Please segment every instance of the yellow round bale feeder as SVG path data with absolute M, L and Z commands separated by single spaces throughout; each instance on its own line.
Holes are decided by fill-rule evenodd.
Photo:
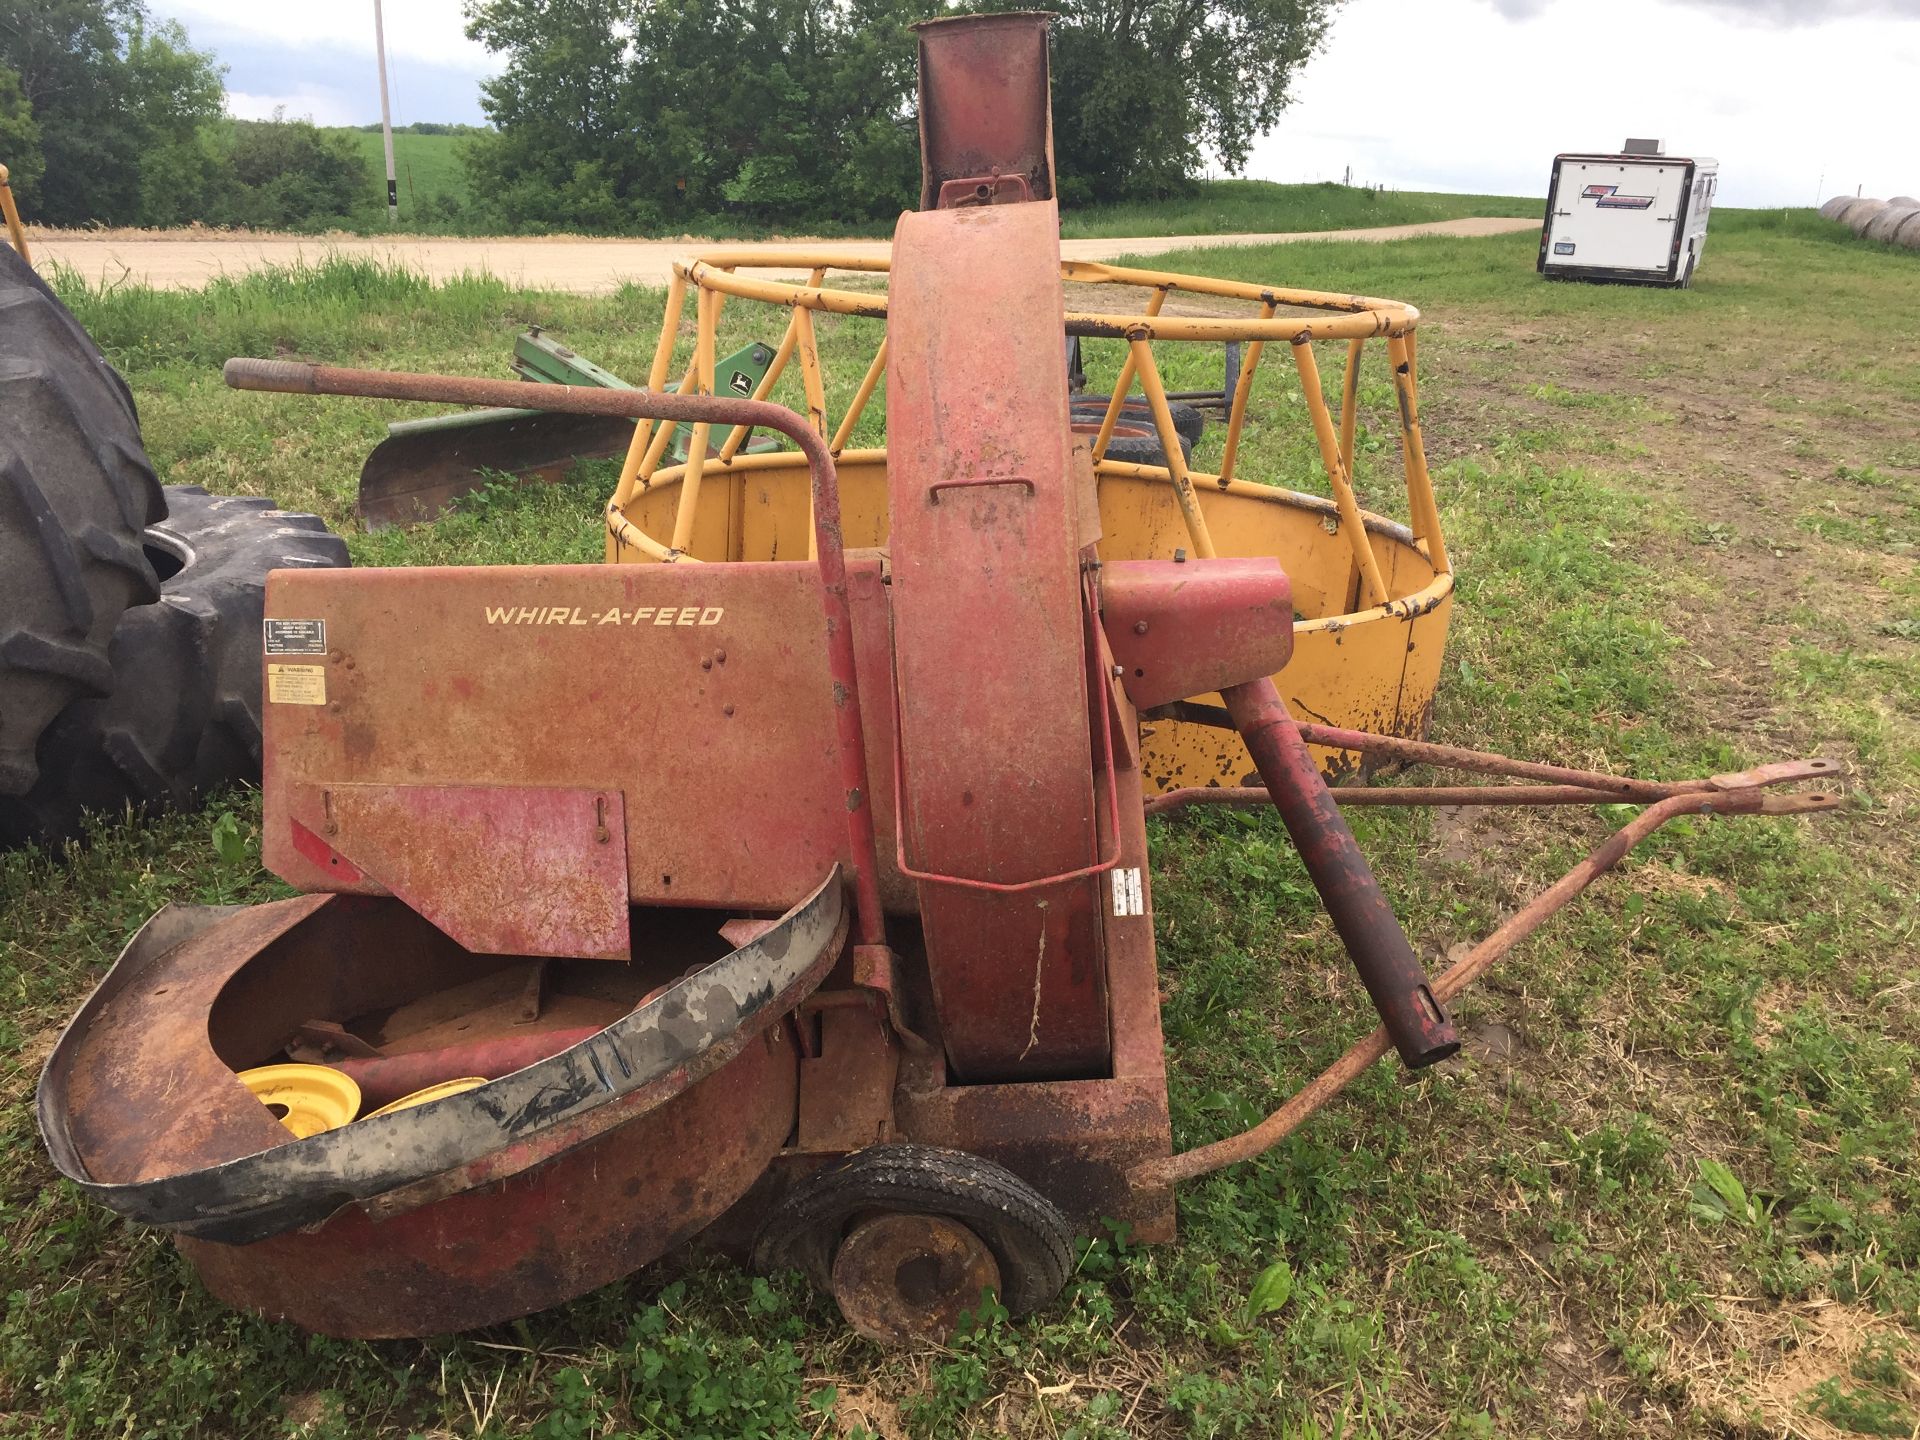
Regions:
M 1291 577 L 1297 614 L 1294 657 L 1276 681 L 1293 713 L 1325 723 L 1418 738 L 1424 734 L 1444 654 L 1454 584 L 1423 450 L 1417 407 L 1416 308 L 1399 302 L 1064 260 L 1068 335 L 1124 340 L 1125 357 L 1098 433 L 1089 434 L 1102 530 L 1102 560 L 1274 555 Z M 885 320 L 888 300 L 882 288 L 828 288 L 830 270 L 884 277 L 889 261 L 757 247 L 714 252 L 676 266 L 648 387 L 671 386 L 675 345 L 690 294 L 695 314 L 693 353 L 676 386 L 679 394 L 715 394 L 718 320 L 728 299 L 782 307 L 790 312 L 777 351 L 751 397 L 767 399 L 797 356 L 806 413 L 837 455 L 847 547 L 887 546 L 886 449 L 847 447 L 886 374 L 887 344 L 882 334 L 844 411 L 831 417 L 815 326 L 816 313 Z M 747 454 L 744 428 L 716 437 L 695 425 L 684 463 L 667 463 L 671 430 L 642 420 L 606 513 L 609 562 L 679 563 L 808 558 L 813 537 L 807 464 L 797 450 Z M 1288 347 L 1329 494 L 1316 496 L 1238 472 L 1254 381 L 1268 344 Z M 1245 346 L 1216 473 L 1189 468 L 1179 441 L 1155 343 L 1219 346 L 1233 340 Z M 1362 509 L 1352 486 L 1360 376 L 1367 340 L 1382 339 L 1391 374 L 1407 507 L 1406 524 Z M 1143 729 L 1143 773 L 1151 789 L 1258 783 L 1245 750 L 1232 731 L 1151 716 Z M 1167 465 L 1128 464 L 1106 458 L 1107 445 L 1136 381 L 1145 396 Z M 1324 394 L 1315 348 L 1318 342 L 1344 343 L 1344 380 L 1337 419 Z M 1144 297 L 1132 314 L 1074 310 L 1076 286 Z M 1321 763 L 1334 778 L 1355 771 L 1357 756 L 1326 750 Z M 1207 314 L 1166 308 L 1174 296 L 1190 296 Z

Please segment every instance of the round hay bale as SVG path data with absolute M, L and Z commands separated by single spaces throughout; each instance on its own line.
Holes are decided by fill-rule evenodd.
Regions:
M 1839 195 L 1830 199 L 1819 208 L 1819 213 L 1823 219 L 1838 220 L 1846 207 L 1852 203 L 1855 197 L 1843 195 Z
M 1860 232 L 1863 238 L 1884 243 L 1892 243 L 1896 234 L 1906 220 L 1916 213 L 1920 213 L 1920 204 L 1901 205 L 1890 201 L 1886 206 L 1874 213 Z
M 1889 198 L 1887 203 L 1891 207 L 1920 207 L 1920 198 L 1906 195 L 1897 195 Z
M 1878 199 L 1860 199 L 1847 209 L 1842 218 L 1844 223 L 1857 235 L 1863 234 L 1865 226 L 1872 217 L 1885 207 L 1885 202 Z
M 1899 226 L 1894 237 L 1893 244 L 1912 250 L 1920 251 L 1920 208 L 1916 208 Z

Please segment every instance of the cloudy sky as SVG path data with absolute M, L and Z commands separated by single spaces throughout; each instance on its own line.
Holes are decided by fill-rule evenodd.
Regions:
M 1665 138 L 1670 153 L 1716 156 L 1721 162 L 1723 204 L 1812 205 L 1834 193 L 1920 193 L 1914 89 L 1920 82 L 1920 0 L 1347 0 L 1327 46 L 1297 81 L 1295 107 L 1256 148 L 1247 173 L 1280 181 L 1351 178 L 1401 188 L 1544 195 L 1551 156 L 1559 150 L 1614 149 L 1628 134 Z M 245 0 L 148 0 L 154 13 L 178 18 L 229 66 L 230 108 L 243 117 L 264 117 L 278 105 L 325 125 L 377 121 L 371 0 L 296 7 Z M 492 59 L 462 34 L 459 0 L 386 0 L 386 26 L 396 121 L 482 121 L 476 88 Z

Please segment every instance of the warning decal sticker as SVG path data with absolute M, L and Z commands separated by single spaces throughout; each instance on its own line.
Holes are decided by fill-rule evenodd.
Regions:
M 268 618 L 263 621 L 265 653 L 269 655 L 324 655 L 326 651 L 325 621 L 321 619 L 284 619 Z
M 266 666 L 268 699 L 271 703 L 304 705 L 324 705 L 326 701 L 326 666 L 311 664 L 270 663 Z

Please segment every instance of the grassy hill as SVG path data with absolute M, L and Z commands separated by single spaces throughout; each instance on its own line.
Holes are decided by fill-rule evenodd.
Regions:
M 394 139 L 400 223 L 409 229 L 420 216 L 421 203 L 444 195 L 464 207 L 468 192 L 466 175 L 458 159 L 459 136 L 397 133 Z M 337 132 L 350 138 L 367 157 L 375 182 L 357 218 L 363 218 L 371 228 L 384 228 L 384 158 L 380 133 L 341 128 Z
M 1192 195 L 1161 201 L 1085 207 L 1065 212 L 1061 227 L 1066 238 L 1330 230 L 1426 222 L 1471 216 L 1537 216 L 1543 202 L 1537 198 L 1408 191 L 1374 191 L 1332 183 L 1286 184 L 1254 180 L 1214 180 L 1201 183 Z M 470 192 L 459 158 L 460 136 L 397 133 L 394 138 L 401 227 L 470 234 L 442 208 L 423 211 L 423 204 L 444 198 L 464 208 Z M 374 180 L 354 219 L 371 232 L 387 228 L 383 199 L 384 160 L 378 131 L 342 129 L 367 158 Z M 715 223 L 694 228 L 749 238 L 751 232 L 725 223 L 724 217 L 707 217 Z M 865 228 L 876 237 L 891 233 L 890 221 Z M 834 225 L 831 234 L 856 233 Z

